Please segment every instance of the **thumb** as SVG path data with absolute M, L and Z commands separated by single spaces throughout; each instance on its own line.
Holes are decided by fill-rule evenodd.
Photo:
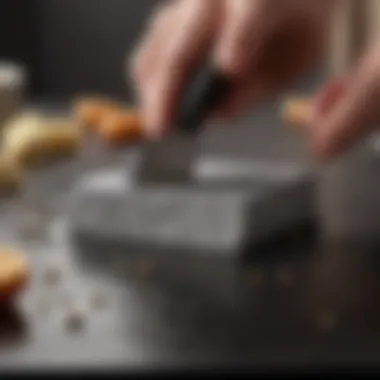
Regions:
M 336 91 L 335 95 L 337 95 L 329 106 L 323 105 L 324 113 L 320 113 L 314 120 L 314 124 L 310 130 L 311 138 L 312 150 L 315 154 L 323 159 L 327 159 L 342 153 L 351 147 L 356 141 L 365 136 L 373 129 L 377 120 L 379 120 L 380 110 L 379 104 L 380 86 L 380 65 L 379 54 L 368 54 L 362 61 L 354 71 L 349 80 L 344 83 L 344 91 Z
M 311 120 L 315 122 L 319 119 L 326 116 L 334 107 L 341 98 L 345 94 L 348 81 L 348 79 L 342 78 L 334 78 L 323 85 L 321 89 L 317 92 L 312 101 L 312 109 Z

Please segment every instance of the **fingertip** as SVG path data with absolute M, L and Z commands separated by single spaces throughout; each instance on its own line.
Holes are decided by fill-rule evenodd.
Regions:
M 153 141 L 158 141 L 162 136 L 158 129 L 146 129 L 145 132 L 145 136 L 148 140 Z
M 317 138 L 311 138 L 310 145 L 309 143 L 311 153 L 314 158 L 319 162 L 323 164 L 329 163 L 330 161 L 334 156 L 334 152 L 331 145 L 329 142 L 323 139 Z
M 346 80 L 343 78 L 337 78 L 329 81 L 323 85 L 316 94 L 312 102 L 312 106 L 313 120 L 316 120 L 325 116 L 334 108 L 343 97 L 345 93 L 346 87 Z
M 321 161 L 327 163 L 348 151 L 365 136 L 368 129 L 364 124 L 359 124 L 363 127 L 356 127 L 357 123 L 350 124 L 350 122 L 343 119 L 335 119 L 337 120 L 331 119 L 320 120 L 316 126 L 312 130 L 310 135 L 311 149 L 314 155 Z
M 147 138 L 151 140 L 155 140 L 161 137 L 163 133 L 164 129 L 161 116 L 160 115 L 154 108 L 152 109 L 147 108 L 146 111 L 144 118 L 144 126 L 145 135 Z
M 216 52 L 214 58 L 217 67 L 219 67 L 222 72 L 227 76 L 231 78 L 235 78 L 240 76 L 242 71 L 244 70 L 244 59 L 241 54 L 236 51 L 227 44 L 225 43 L 220 45 L 220 46 Z
M 148 104 L 145 108 L 144 122 L 145 128 L 145 134 L 148 139 L 152 140 L 156 140 L 161 138 L 167 131 L 170 125 L 170 122 L 165 108 L 158 99 L 156 102 Z

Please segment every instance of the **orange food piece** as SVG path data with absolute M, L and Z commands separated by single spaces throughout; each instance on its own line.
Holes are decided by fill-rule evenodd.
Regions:
M 74 117 L 78 120 L 80 124 L 95 130 L 99 130 L 98 129 L 104 118 L 108 116 L 111 112 L 115 112 L 117 105 L 111 101 L 105 99 L 99 98 L 86 98 L 78 100 L 74 103 L 73 109 Z
M 22 255 L 17 252 L 10 249 L 2 249 L 0 252 L 0 302 L 6 302 L 13 299 L 25 286 L 29 278 L 29 267 L 26 262 Z
M 311 101 L 309 98 L 305 98 L 299 97 L 301 98 L 290 98 L 285 101 L 282 105 L 282 110 L 281 115 L 282 119 L 286 124 L 298 127 L 306 127 L 311 113 Z
M 101 136 L 106 140 L 113 143 L 120 143 L 132 141 L 138 139 L 142 136 L 142 121 L 140 116 L 137 110 L 130 109 L 132 110 L 125 110 L 117 112 L 111 113 L 103 119 L 98 131 Z

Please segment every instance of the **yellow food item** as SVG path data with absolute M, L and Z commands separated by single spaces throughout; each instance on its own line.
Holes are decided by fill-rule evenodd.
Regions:
M 16 152 L 25 144 L 25 140 L 32 140 L 38 133 L 44 124 L 44 119 L 38 114 L 31 112 L 27 112 L 11 119 L 8 123 L 4 125 L 3 134 L 2 132 L 3 151 L 9 160 L 15 157 L 12 153 Z
M 290 98 L 283 102 L 281 112 L 281 116 L 283 121 L 287 124 L 292 126 L 301 127 L 305 127 L 308 123 L 311 111 L 311 102 L 309 98 L 302 97 L 294 98 Z
M 27 111 L 19 114 L 11 118 L 4 124 L 2 134 L 2 139 L 5 140 L 12 139 L 11 135 L 13 135 L 15 130 L 34 130 L 38 128 L 44 121 L 43 117 L 39 113 L 31 111 Z
M 78 148 L 81 141 L 81 132 L 71 121 L 63 119 L 46 119 L 45 125 L 41 130 L 39 135 L 40 147 L 46 149 L 47 152 L 51 152 L 53 154 L 61 154 L 70 153 Z
M 25 259 L 21 254 L 16 251 L 6 248 L 8 249 L 0 249 L 0 302 L 6 302 L 13 299 L 25 286 L 29 279 L 29 274 L 30 272 L 29 267 Z
M 137 110 L 133 109 L 129 109 L 116 112 L 112 113 L 105 117 L 99 128 L 99 134 L 107 141 L 114 143 L 120 143 L 132 141 L 139 139 L 142 135 L 142 123 L 141 118 Z
M 0 194 L 4 195 L 5 194 L 7 195 L 15 192 L 19 190 L 22 184 L 23 180 L 23 173 L 19 165 L 15 162 L 11 160 L 4 156 L 0 156 Z
M 9 124 L 4 132 L 3 139 L 3 149 L 4 153 L 9 159 L 23 167 L 27 167 L 44 162 L 50 159 L 62 156 L 73 152 L 79 145 L 81 138 L 80 131 L 69 120 L 63 119 L 45 118 L 34 116 L 23 118 L 17 122 L 16 120 Z
M 117 103 L 102 98 L 90 97 L 89 98 L 85 98 L 74 101 L 73 110 L 73 114 L 78 123 L 95 131 L 97 131 L 104 118 L 108 116 L 111 113 L 118 109 Z

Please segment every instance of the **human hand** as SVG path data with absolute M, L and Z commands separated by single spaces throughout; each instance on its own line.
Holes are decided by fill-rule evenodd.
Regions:
M 371 133 L 380 124 L 380 109 L 379 105 L 380 93 L 380 44 L 372 47 L 345 77 L 334 80 L 324 85 L 317 95 L 313 105 L 314 110 L 309 129 L 311 148 L 314 154 L 320 159 L 327 160 L 345 152 L 354 145 L 357 141 Z
M 222 108 L 227 115 L 232 116 L 267 96 L 275 94 L 283 89 L 312 66 L 323 52 L 325 39 L 329 31 L 328 27 L 333 0 L 285 0 L 277 1 L 255 0 L 178 0 L 165 4 L 154 16 L 147 32 L 143 38 L 132 61 L 132 76 L 136 86 L 148 136 L 155 138 L 162 136 L 170 125 L 180 92 L 192 70 L 205 55 L 210 55 L 216 67 L 223 72 L 230 81 L 232 90 L 229 98 Z

